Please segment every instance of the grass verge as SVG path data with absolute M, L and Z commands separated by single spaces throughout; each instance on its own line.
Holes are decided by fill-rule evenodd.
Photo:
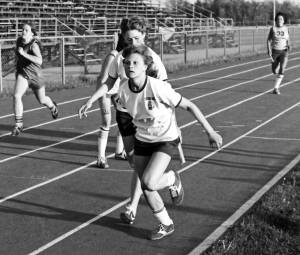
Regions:
M 210 249 L 203 253 L 203 255 L 291 255 L 300 255 L 300 162 L 298 165 L 275 187 L 260 201 L 251 209 L 249 213 L 240 219 L 240 221 L 230 228 Z

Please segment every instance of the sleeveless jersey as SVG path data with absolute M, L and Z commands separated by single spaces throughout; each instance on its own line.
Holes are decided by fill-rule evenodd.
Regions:
M 289 32 L 287 27 L 285 26 L 279 27 L 273 26 L 270 31 L 270 36 L 272 49 L 277 50 L 286 50 L 288 45 L 287 43 L 289 39 Z
M 40 65 L 29 60 L 22 56 L 18 53 L 18 47 L 22 47 L 24 51 L 25 52 L 30 55 L 34 55 L 32 48 L 34 43 L 37 43 L 40 48 L 40 46 L 39 42 L 35 38 L 30 41 L 29 43 L 25 44 L 23 41 L 22 37 L 17 38 L 16 47 L 16 53 L 17 59 L 16 70 L 17 74 L 21 74 L 22 75 L 27 79 L 35 81 L 41 76 L 41 65 Z

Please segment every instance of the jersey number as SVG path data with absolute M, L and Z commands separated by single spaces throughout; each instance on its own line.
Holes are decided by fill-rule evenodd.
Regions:
M 277 35 L 280 36 L 284 36 L 284 31 L 277 31 Z

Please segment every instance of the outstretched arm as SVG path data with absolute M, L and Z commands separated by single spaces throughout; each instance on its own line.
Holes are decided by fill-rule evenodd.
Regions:
M 80 118 L 84 117 L 83 116 L 87 117 L 87 110 L 91 108 L 93 103 L 100 98 L 106 94 L 108 90 L 112 88 L 116 80 L 116 79 L 113 78 L 109 76 L 105 83 L 102 83 L 100 86 L 93 95 L 89 98 L 87 102 L 81 106 L 78 113 Z
M 219 149 L 222 145 L 222 138 L 212 127 L 206 119 L 198 107 L 193 103 L 189 100 L 183 97 L 179 105 L 179 107 L 188 111 L 193 114 L 196 120 L 202 125 L 206 132 L 208 136 L 209 142 L 212 147 L 216 147 Z

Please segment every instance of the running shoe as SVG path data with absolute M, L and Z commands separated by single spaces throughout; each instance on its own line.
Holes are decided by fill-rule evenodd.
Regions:
M 274 94 L 280 95 L 280 90 L 278 88 L 274 88 L 273 93 Z
M 96 164 L 98 168 L 105 169 L 109 168 L 109 166 L 106 159 L 98 159 Z
M 121 212 L 120 215 L 120 219 L 123 223 L 127 224 L 131 224 L 130 225 L 134 223 L 135 217 L 134 213 L 133 212 L 130 208 L 126 208 L 126 211 L 125 212 Z
M 173 185 L 169 187 L 170 194 L 172 201 L 174 205 L 180 205 L 183 201 L 184 195 L 184 191 L 183 189 L 181 180 L 179 174 L 175 171 L 174 170 L 175 176 L 175 181 Z
M 120 160 L 127 160 L 127 156 L 125 150 L 124 150 L 120 153 L 115 153 L 115 159 Z
M 23 125 L 15 125 L 11 133 L 11 136 L 18 136 L 23 130 Z
M 151 240 L 157 240 L 161 239 L 166 236 L 171 235 L 174 231 L 174 224 L 166 225 L 160 223 L 158 227 L 151 232 L 149 238 Z
M 58 108 L 57 103 L 53 101 L 54 106 L 52 107 L 51 112 L 53 119 L 57 119 L 58 117 Z

